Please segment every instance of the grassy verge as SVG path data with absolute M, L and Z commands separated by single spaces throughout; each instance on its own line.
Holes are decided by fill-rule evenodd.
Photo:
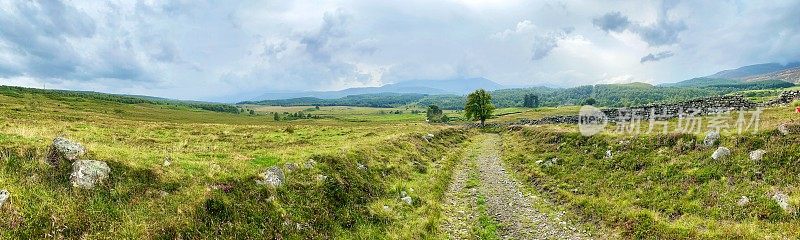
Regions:
M 795 166 L 800 158 L 796 150 L 800 147 L 800 140 L 797 135 L 783 136 L 773 130 L 739 136 L 724 134 L 720 144 L 733 150 L 731 156 L 720 160 L 711 160 L 710 155 L 717 147 L 702 147 L 702 137 L 686 134 L 650 135 L 629 136 L 599 135 L 588 137 L 569 131 L 553 131 L 547 128 L 532 127 L 504 134 L 505 161 L 539 190 L 555 201 L 570 208 L 588 221 L 604 225 L 617 230 L 626 238 L 667 239 L 720 239 L 762 238 L 768 236 L 778 238 L 798 238 L 796 230 L 800 225 L 800 217 L 795 210 L 784 211 L 771 197 L 779 191 L 789 195 L 790 205 L 798 207 L 798 190 L 796 185 L 800 172 Z M 748 157 L 749 151 L 763 148 L 768 153 L 761 161 L 751 161 Z M 751 201 L 741 206 L 736 202 L 744 195 Z M 606 157 L 606 150 L 612 150 L 613 157 Z

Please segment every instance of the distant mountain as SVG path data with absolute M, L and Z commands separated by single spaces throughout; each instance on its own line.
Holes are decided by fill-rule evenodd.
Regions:
M 399 82 L 400 83 L 389 84 L 379 87 L 350 88 L 338 91 L 317 91 L 284 93 L 271 93 L 263 94 L 253 100 L 271 100 L 297 98 L 310 97 L 324 99 L 332 99 L 345 97 L 351 95 L 356 95 L 386 93 L 407 93 L 437 95 L 444 94 L 451 94 L 462 95 L 481 88 L 491 91 L 503 88 L 503 86 L 485 78 L 457 78 L 459 79 L 436 80 L 415 80 Z
M 680 87 L 703 87 L 719 85 L 736 84 L 747 82 L 754 82 L 770 80 L 781 80 L 793 83 L 800 83 L 800 62 L 786 64 L 770 63 L 760 64 L 745 66 L 739 68 L 721 71 L 709 76 L 695 78 L 675 83 L 662 84 L 661 86 Z
M 785 65 L 777 63 L 770 63 L 751 65 L 742 67 L 735 69 L 721 71 L 713 75 L 707 76 L 707 78 L 724 79 L 745 79 L 749 77 L 771 73 L 776 72 L 787 69 L 793 68 L 800 67 L 800 61 L 795 63 L 790 63 Z
M 796 83 L 800 83 L 800 67 L 796 67 L 794 68 L 785 69 L 775 72 L 748 77 L 743 81 L 750 82 L 756 82 L 770 80 L 780 80 L 788 82 Z

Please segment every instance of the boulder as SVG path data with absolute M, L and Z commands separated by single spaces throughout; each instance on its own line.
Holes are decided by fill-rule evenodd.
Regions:
M 748 197 L 744 196 L 743 196 L 736 202 L 737 206 L 741 206 L 739 207 L 745 206 L 750 203 L 750 199 Z
M 750 160 L 755 161 L 760 161 L 763 157 L 766 152 L 765 150 L 760 149 L 749 152 L 749 156 Z
M 606 153 L 605 158 L 609 159 L 613 157 L 612 151 L 611 150 L 607 150 Z
M 91 189 L 104 182 L 108 178 L 111 171 L 110 167 L 104 161 L 88 160 L 77 160 L 72 165 L 72 171 L 70 175 L 70 181 L 73 187 L 85 189 Z
M 707 132 L 705 137 L 704 140 L 704 146 L 709 147 L 713 146 L 719 141 L 720 137 L 720 135 L 718 131 L 710 131 L 708 132 Z
M 56 165 L 61 159 L 65 159 L 71 162 L 76 160 L 80 157 L 85 154 L 85 148 L 80 144 L 74 141 L 61 137 L 56 137 L 53 141 L 48 159 L 52 164 Z
M 284 183 L 285 177 L 283 172 L 279 167 L 273 166 L 264 172 L 259 175 L 259 179 L 256 180 L 256 183 L 262 185 L 268 185 L 272 187 L 280 187 Z
M 2 207 L 6 201 L 10 198 L 11 195 L 10 195 L 9 191 L 8 191 L 4 189 L 0 190 L 0 208 L 2 208 Z
M 729 149 L 725 147 L 720 147 L 712 154 L 711 158 L 715 160 L 716 160 L 729 156 L 731 153 Z
M 781 192 L 776 192 L 772 197 L 772 198 L 783 210 L 788 211 L 790 210 L 789 199 L 788 195 L 785 194 Z

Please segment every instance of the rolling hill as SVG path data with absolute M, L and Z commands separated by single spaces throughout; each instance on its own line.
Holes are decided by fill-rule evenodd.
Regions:
M 413 80 L 390 84 L 379 87 L 372 87 L 352 88 L 336 91 L 316 91 L 300 92 L 278 93 L 266 93 L 254 99 L 254 101 L 263 100 L 273 100 L 309 97 L 323 99 L 331 99 L 340 98 L 352 95 L 374 94 L 385 93 L 398 93 L 402 94 L 407 93 L 436 95 L 437 94 L 465 94 L 474 90 L 479 89 L 494 90 L 503 88 L 503 86 L 485 78 L 454 78 L 456 79 L 436 80 Z

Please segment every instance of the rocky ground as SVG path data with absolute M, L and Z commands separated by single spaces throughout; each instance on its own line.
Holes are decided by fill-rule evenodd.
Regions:
M 445 222 L 442 227 L 451 239 L 474 239 L 473 233 L 470 229 L 475 228 L 477 215 L 475 204 L 478 195 L 485 197 L 487 213 L 500 225 L 497 235 L 502 239 L 586 239 L 590 238 L 586 231 L 576 225 L 561 219 L 557 214 L 553 216 L 544 211 L 540 211 L 538 207 L 548 203 L 536 196 L 531 196 L 521 191 L 520 183 L 515 180 L 506 172 L 500 159 L 500 137 L 496 135 L 486 135 L 474 159 L 467 159 L 467 164 L 461 164 L 460 168 L 455 171 L 453 181 L 446 195 L 446 203 Z M 475 173 L 478 187 L 469 187 L 469 175 L 471 171 Z

